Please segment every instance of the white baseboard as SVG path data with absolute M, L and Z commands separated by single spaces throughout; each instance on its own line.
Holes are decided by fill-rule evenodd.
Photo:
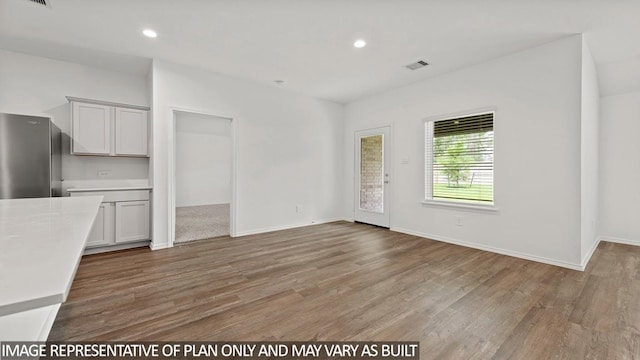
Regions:
M 200 204 L 176 205 L 176 208 L 181 207 L 195 207 L 204 206 L 223 205 L 230 205 L 230 202 L 222 202 L 220 203 L 206 203 Z
M 144 241 L 139 241 L 114 245 L 94 247 L 85 249 L 83 255 L 88 255 L 115 251 L 141 247 L 145 247 L 147 246 L 152 247 L 150 240 L 142 240 Z
M 582 260 L 581 264 L 582 270 L 586 269 L 586 267 L 592 256 L 599 244 L 602 238 L 598 237 L 597 237 L 590 250 L 589 251 Z
M 640 240 L 636 240 L 620 238 L 605 236 L 600 236 L 598 241 L 603 241 L 607 242 L 623 244 L 636 246 L 640 246 Z
M 244 231 L 237 231 L 233 238 L 243 236 L 260 234 L 269 232 L 278 231 L 296 228 L 327 223 L 338 221 L 348 221 L 341 218 L 332 218 L 328 219 L 314 220 L 313 221 L 296 224 L 289 225 L 277 226 L 265 228 L 255 229 Z M 157 250 L 164 249 L 171 247 L 166 243 L 160 244 L 151 243 L 150 247 L 152 251 L 153 250 Z
M 277 226 L 265 228 L 255 229 L 243 231 L 237 231 L 235 237 L 243 236 L 252 235 L 270 232 L 277 231 L 285 230 L 302 227 L 321 224 L 338 221 L 343 221 L 343 218 L 332 218 L 328 219 L 314 220 L 313 221 L 296 224 Z
M 453 244 L 477 249 L 500 254 L 528 260 L 566 268 L 580 271 L 584 271 L 584 267 L 581 265 L 553 259 L 532 255 L 485 245 L 467 242 L 424 233 L 407 229 L 392 227 L 390 230 L 398 232 L 421 237 L 429 239 Z
M 158 244 L 156 244 L 152 242 L 150 246 L 150 249 L 154 251 L 157 250 L 166 249 L 170 247 L 168 243 Z

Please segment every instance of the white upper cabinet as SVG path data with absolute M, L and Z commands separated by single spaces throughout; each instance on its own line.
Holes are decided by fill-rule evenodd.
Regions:
M 126 156 L 148 157 L 148 107 L 107 102 L 103 101 L 70 97 L 66 97 L 71 103 L 72 132 L 71 153 L 77 155 Z
M 96 104 L 78 103 L 73 101 L 72 106 L 72 152 L 76 154 L 86 154 L 109 155 L 112 149 L 111 145 L 112 107 Z
M 136 156 L 147 156 L 148 152 L 147 139 L 148 139 L 147 120 L 147 111 L 143 110 L 117 107 L 115 110 L 115 129 L 116 133 L 115 140 L 115 155 Z

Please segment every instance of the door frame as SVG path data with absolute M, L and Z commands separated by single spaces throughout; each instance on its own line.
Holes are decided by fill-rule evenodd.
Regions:
M 358 157 L 356 155 L 359 150 L 358 133 L 363 132 L 372 132 L 379 131 L 384 129 L 388 129 L 388 139 L 384 139 L 384 151 L 388 151 L 387 155 L 388 159 L 389 183 L 385 189 L 385 202 L 388 206 L 389 222 L 388 227 L 391 228 L 392 220 L 392 201 L 393 189 L 395 182 L 394 173 L 393 148 L 393 124 L 389 124 L 371 128 L 367 128 L 354 130 L 353 137 L 354 141 L 353 154 L 353 164 L 352 169 L 354 170 L 352 183 L 354 187 L 353 206 L 353 218 L 356 222 L 356 212 L 359 206 L 360 194 L 359 184 L 357 182 L 359 176 L 356 170 Z
M 238 138 L 239 122 L 237 116 L 172 106 L 171 105 L 172 119 L 169 123 L 169 134 L 170 138 L 168 144 L 169 161 L 168 168 L 168 192 L 167 196 L 168 200 L 168 247 L 173 247 L 175 242 L 175 231 L 176 213 L 175 209 L 176 199 L 176 131 L 177 113 L 189 113 L 226 119 L 231 121 L 231 139 L 232 147 L 231 176 L 230 228 L 230 237 L 236 237 L 237 207 L 237 187 L 238 177 L 237 173 L 238 153 Z

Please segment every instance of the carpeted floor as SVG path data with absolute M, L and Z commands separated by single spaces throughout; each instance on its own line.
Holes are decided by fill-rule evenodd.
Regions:
M 216 205 L 209 205 L 182 207 L 176 207 L 176 223 L 175 230 L 176 234 L 175 243 L 212 238 L 229 235 L 229 217 L 230 211 L 229 204 L 218 204 Z

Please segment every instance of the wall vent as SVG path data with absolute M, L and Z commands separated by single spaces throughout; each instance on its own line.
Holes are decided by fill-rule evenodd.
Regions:
M 48 7 L 49 8 L 51 8 L 51 0 L 28 0 L 28 1 L 33 3 L 36 4 Z
M 429 65 L 426 61 L 421 60 L 416 62 L 415 62 L 405 66 L 407 68 L 411 70 L 416 70 L 426 66 Z

